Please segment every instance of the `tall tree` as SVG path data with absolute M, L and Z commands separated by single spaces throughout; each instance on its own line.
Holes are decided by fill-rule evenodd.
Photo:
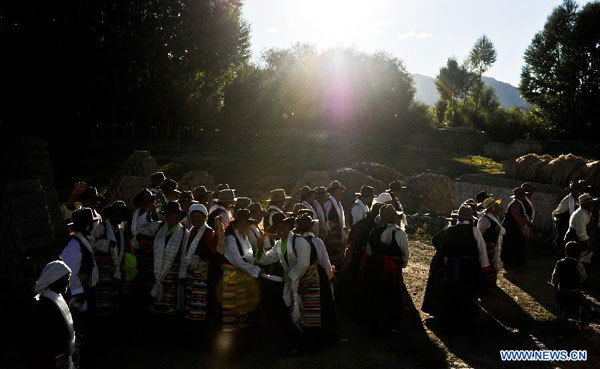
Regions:
M 449 102 L 443 106 L 446 108 L 445 118 L 449 126 L 458 126 L 462 125 L 459 112 L 459 103 L 463 102 L 468 96 L 474 80 L 474 75 L 469 70 L 467 64 L 459 64 L 455 57 L 448 58 L 446 66 L 441 68 L 439 73 L 435 81 L 436 87 L 440 95 L 440 98 Z
M 525 64 L 522 70 L 519 89 L 528 102 L 538 106 L 544 115 L 550 122 L 555 136 L 586 139 L 597 137 L 600 131 L 600 60 L 600 1 L 588 2 L 581 10 L 574 0 L 565 0 L 562 4 L 554 9 L 548 18 L 543 29 L 535 35 L 524 56 Z
M 480 99 L 484 89 L 482 78 L 482 74 L 486 72 L 495 62 L 497 57 L 497 53 L 491 40 L 484 34 L 476 41 L 469 55 L 468 61 L 472 69 L 476 72 L 477 78 L 474 83 L 472 92 L 475 108 L 475 114 L 478 114 Z

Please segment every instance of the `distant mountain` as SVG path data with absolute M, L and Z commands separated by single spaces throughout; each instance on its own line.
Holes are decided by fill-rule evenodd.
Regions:
M 495 90 L 497 96 L 502 107 L 507 108 L 517 107 L 530 108 L 530 105 L 522 99 L 517 88 L 507 83 L 495 80 L 494 78 L 484 76 L 483 79 L 484 84 L 491 87 Z M 412 74 L 416 90 L 415 98 L 424 103 L 433 106 L 437 101 L 440 98 L 435 85 L 435 79 L 431 77 L 418 74 Z

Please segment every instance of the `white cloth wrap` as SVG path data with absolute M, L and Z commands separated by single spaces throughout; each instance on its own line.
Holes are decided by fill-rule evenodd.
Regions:
M 157 233 L 154 242 L 154 274 L 156 281 L 150 294 L 159 301 L 161 301 L 164 293 L 163 288 L 163 283 L 164 279 L 169 272 L 176 257 L 185 235 L 185 228 L 180 224 L 178 224 L 177 229 L 174 231 L 169 240 L 165 246 L 165 241 L 168 225 L 164 224 Z

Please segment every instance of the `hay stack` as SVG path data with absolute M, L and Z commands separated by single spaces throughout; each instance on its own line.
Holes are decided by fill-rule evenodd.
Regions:
M 586 165 L 586 160 L 580 157 L 570 154 L 563 154 L 549 162 L 548 165 L 544 171 L 544 175 L 543 179 L 548 183 L 563 187 L 567 186 L 572 179 L 577 179 L 573 176 L 582 174 L 583 173 L 579 170 Z
M 182 191 L 191 191 L 195 188 L 199 186 L 205 186 L 209 189 L 215 188 L 215 182 L 213 177 L 209 175 L 207 171 L 190 171 L 185 174 L 179 182 L 179 189 Z
M 403 176 L 396 170 L 388 166 L 376 163 L 368 162 L 358 162 L 350 167 L 353 168 L 370 176 L 375 179 L 388 183 L 397 180 L 404 180 Z
M 596 193 L 600 192 L 600 160 L 596 160 L 598 161 L 593 161 L 586 164 L 586 177 L 590 184 L 592 186 Z
M 145 177 L 138 177 L 134 176 L 124 175 L 111 193 L 110 192 L 111 198 L 106 199 L 106 203 L 111 203 L 117 200 L 121 200 L 125 202 L 129 207 L 133 206 L 133 197 L 142 190 L 147 187 L 148 183 L 148 179 Z
M 366 185 L 372 186 L 377 194 L 386 190 L 387 188 L 387 183 L 376 179 L 367 174 L 352 168 L 340 168 L 342 169 L 337 169 L 330 172 L 330 178 L 333 180 L 338 180 L 347 188 L 346 192 L 342 195 L 342 203 L 345 209 L 349 209 L 356 199 L 355 193 L 360 192 L 361 186 Z
M 441 214 L 448 214 L 453 210 L 454 202 L 454 186 L 453 182 L 449 177 L 442 175 L 430 173 L 424 173 L 416 176 L 410 179 L 407 184 L 408 188 L 407 193 L 402 199 L 405 209 L 415 210 L 423 213 L 430 212 Z
M 118 187 L 121 183 L 122 177 L 127 176 L 140 177 L 145 178 L 146 183 L 145 186 L 149 184 L 149 176 L 156 171 L 158 167 L 155 159 L 151 156 L 149 151 L 141 150 L 135 150 L 131 156 L 127 159 L 113 177 L 109 185 L 104 193 L 105 200 L 101 207 L 109 205 L 112 201 L 119 200 L 116 193 Z

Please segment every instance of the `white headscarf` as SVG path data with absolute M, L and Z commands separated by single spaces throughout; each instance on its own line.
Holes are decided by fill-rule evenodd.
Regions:
M 66 275 L 70 276 L 71 270 L 67 264 L 60 260 L 56 260 L 49 263 L 43 268 L 40 276 L 35 285 L 34 292 L 38 294 L 42 294 L 50 285 Z

